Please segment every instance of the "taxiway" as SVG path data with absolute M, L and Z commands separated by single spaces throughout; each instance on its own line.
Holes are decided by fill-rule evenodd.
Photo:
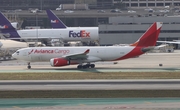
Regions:
M 95 69 L 86 69 L 83 71 L 89 71 L 112 72 L 116 72 L 123 71 L 127 72 L 128 71 L 132 72 L 141 71 L 147 72 L 154 71 L 163 71 L 161 72 L 168 71 L 173 71 L 175 72 L 180 71 L 180 61 L 179 63 L 180 56 L 180 52 L 179 50 L 172 53 L 148 53 L 136 58 L 132 58 L 124 60 L 112 62 L 97 62 L 95 63 L 96 65 Z M 12 60 L 8 61 L 2 61 L 0 64 L 0 69 L 1 67 L 0 73 L 11 72 L 55 72 L 80 72 L 83 70 L 78 70 L 76 69 L 77 65 L 72 65 L 60 67 L 51 67 L 49 62 L 37 62 L 31 63 L 32 69 L 27 69 L 27 63 L 22 61 L 15 60 Z
M 11 91 L 18 90 L 180 90 L 180 85 L 179 87 L 180 81 L 179 79 L 164 79 L 166 80 L 160 79 L 155 79 L 157 80 L 152 79 L 140 80 L 141 79 L 133 80 L 126 80 L 120 79 L 122 80 L 60 80 L 62 81 L 56 80 L 16 80 L 0 81 L 0 90 L 13 90 Z

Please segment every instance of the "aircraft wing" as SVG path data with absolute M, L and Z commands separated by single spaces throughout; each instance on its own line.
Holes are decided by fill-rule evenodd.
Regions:
M 86 59 L 87 58 L 87 54 L 88 54 L 90 50 L 88 49 L 84 52 L 83 52 L 71 54 L 66 55 L 62 56 L 63 58 L 68 59 L 74 60 L 81 59 Z
M 164 43 L 175 44 L 180 44 L 180 42 L 172 41 L 156 41 L 160 43 Z

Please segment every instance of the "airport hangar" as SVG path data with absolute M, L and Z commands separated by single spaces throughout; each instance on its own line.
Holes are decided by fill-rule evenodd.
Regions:
M 176 40 L 180 40 L 180 16 L 151 16 L 147 17 L 145 16 L 141 16 L 139 17 L 137 13 L 132 13 L 130 14 L 126 12 L 127 13 L 112 13 L 108 11 L 104 13 L 97 13 L 97 10 L 87 10 L 85 11 L 76 11 L 73 13 L 63 13 L 63 11 L 52 11 L 68 26 L 82 26 L 80 27 L 87 26 L 99 26 L 100 40 L 100 45 L 104 45 L 123 44 L 127 44 L 135 42 L 148 28 L 152 23 L 157 21 L 161 21 L 163 22 L 163 26 L 159 37 L 159 40 L 164 40 L 169 41 Z M 16 15 L 16 19 L 20 18 L 19 19 L 24 22 L 22 24 L 22 28 L 25 28 L 25 26 L 41 26 L 41 28 L 51 28 L 50 23 L 45 11 L 41 13 L 31 13 L 24 11 L 20 12 L 12 13 L 3 13 L 9 18 Z M 177 46 L 174 48 L 180 48 L 178 45 L 174 45 Z

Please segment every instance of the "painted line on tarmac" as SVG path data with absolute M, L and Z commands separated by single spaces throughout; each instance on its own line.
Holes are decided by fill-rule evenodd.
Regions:
M 73 69 L 71 68 L 72 69 L 65 68 L 67 69 L 61 68 L 62 69 L 57 68 L 59 69 L 53 69 L 55 70 L 51 69 L 52 70 L 47 69 L 43 68 L 45 69 L 41 68 L 42 69 L 36 68 L 38 69 L 33 70 L 35 69 L 25 70 L 27 69 L 23 70 L 0 70 L 0 73 L 36 73 L 34 72 L 39 73 L 52 73 L 67 72 L 93 72 L 97 73 L 108 72 L 180 72 L 180 68 L 148 68 L 144 69 L 142 68 L 138 68 L 124 69 L 126 68 L 122 69 L 121 68 L 119 69 L 86 69 L 78 70 L 74 68 Z

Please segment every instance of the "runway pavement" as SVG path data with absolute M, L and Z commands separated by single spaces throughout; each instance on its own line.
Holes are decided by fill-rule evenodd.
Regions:
M 60 80 L 62 81 L 56 80 L 14 80 L 0 80 L 0 91 L 8 90 L 12 91 L 17 90 L 180 90 L 180 79 L 164 79 L 166 80 L 159 79 L 155 80 L 149 79 L 143 79 L 133 80 L 135 79 L 124 80 L 119 80 Z M 118 64 L 114 64 L 113 62 L 100 62 L 96 63 L 96 69 L 88 69 L 83 71 L 90 71 L 117 72 L 123 71 L 128 72 L 128 71 L 132 72 L 141 71 L 149 72 L 154 71 L 162 71 L 160 72 L 168 71 L 175 72 L 180 71 L 180 64 L 179 60 L 180 56 L 180 52 L 175 50 L 175 53 L 149 53 L 136 58 L 127 59 L 127 60 L 118 61 Z M 97 105 L 93 105 L 63 106 L 52 106 L 44 107 L 37 105 L 40 107 L 34 107 L 20 108 L 17 103 L 11 108 L 0 108 L 0 109 L 13 110 L 23 109 L 28 110 L 37 110 L 41 109 L 46 110 L 60 110 L 58 109 L 67 110 L 80 110 L 78 109 L 85 110 L 105 110 L 103 109 L 110 110 L 115 109 L 122 110 L 120 109 L 137 110 L 147 109 L 150 110 L 175 110 L 180 108 L 179 104 L 179 100 L 176 102 L 166 102 L 158 103 L 155 100 L 154 103 L 147 101 L 141 104 L 134 102 L 131 104 L 124 103 L 122 104 L 115 104 Z M 9 72 L 13 73 L 14 72 L 22 72 L 20 73 L 29 72 L 69 72 L 83 72 L 76 69 L 76 65 L 61 67 L 51 67 L 48 62 L 39 62 L 31 64 L 32 68 L 33 69 L 29 70 L 25 67 L 27 66 L 25 62 L 14 60 L 10 61 L 2 61 L 0 64 L 0 73 Z M 160 63 L 163 66 L 159 66 Z
M 179 62 L 180 56 L 180 51 L 178 50 L 177 50 L 173 53 L 151 53 L 145 54 L 137 58 L 132 58 L 124 60 L 118 61 L 117 60 L 117 64 L 114 64 L 114 62 L 97 62 L 95 63 L 96 65 L 95 69 L 85 69 L 84 71 L 89 71 L 110 72 L 116 72 L 123 71 L 128 72 L 128 71 L 132 72 L 141 71 L 147 72 L 152 71 L 173 71 L 175 72 L 180 71 L 180 60 Z M 31 63 L 32 69 L 28 70 L 27 67 L 27 63 L 22 61 L 15 60 L 12 60 L 8 61 L 3 61 L 0 63 L 0 67 L 1 67 L 0 73 L 9 72 L 33 72 L 79 72 L 83 71 L 81 70 L 80 71 L 76 69 L 77 65 L 72 65 L 60 67 L 51 67 L 49 62 L 37 62 Z M 159 66 L 159 64 L 162 64 L 162 66 Z
M 155 79 L 157 80 L 152 79 L 140 80 L 141 79 L 135 80 L 124 80 L 120 79 L 122 80 L 60 80 L 27 80 L 16 80 L 4 81 L 0 81 L 0 89 L 1 91 L 8 90 L 180 90 L 180 85 L 179 87 L 180 81 L 179 79 L 164 79 L 166 80 L 160 79 Z

